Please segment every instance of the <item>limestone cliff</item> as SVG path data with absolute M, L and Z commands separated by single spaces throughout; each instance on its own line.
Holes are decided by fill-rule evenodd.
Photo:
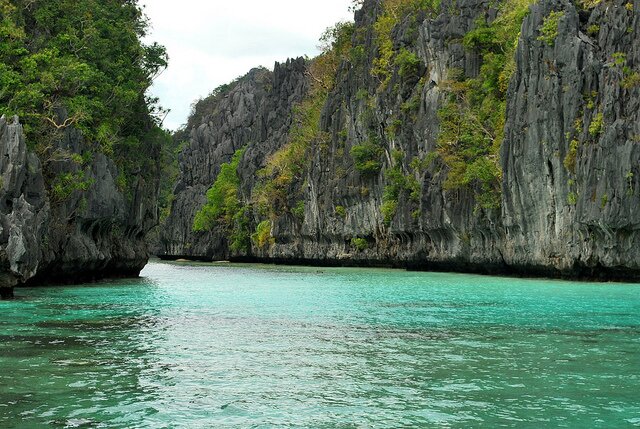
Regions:
M 263 69 L 254 69 L 223 92 L 213 95 L 209 102 L 210 106 L 203 116 L 200 123 L 195 123 L 190 130 L 190 138 L 180 155 L 180 174 L 174 191 L 175 197 L 170 216 L 162 227 L 159 253 L 187 257 L 214 255 L 221 258 L 229 257 L 227 240 L 224 233 L 214 230 L 208 233 L 193 233 L 192 228 L 195 215 L 206 201 L 206 192 L 212 185 L 220 171 L 221 164 L 229 162 L 236 151 L 246 146 L 247 150 L 242 163 L 243 190 L 245 199 L 250 200 L 251 190 L 256 182 L 256 172 L 265 162 L 268 155 L 276 151 L 286 140 L 291 123 L 292 109 L 305 96 L 307 85 L 305 60 L 299 59 L 276 65 L 274 72 Z
M 158 220 L 158 186 L 161 168 L 162 146 L 171 136 L 160 127 L 166 112 L 148 92 L 154 80 L 169 63 L 165 48 L 157 43 L 144 44 L 149 22 L 139 1 L 112 2 L 85 0 L 66 2 L 3 1 L 0 14 L 0 227 L 0 296 L 10 296 L 15 285 L 83 282 L 101 278 L 137 275 L 148 259 L 145 234 Z
M 144 239 L 145 233 L 157 223 L 157 188 L 158 164 L 157 147 L 147 146 L 147 172 L 137 171 L 127 186 L 117 185 L 121 170 L 104 154 L 94 152 L 77 130 L 69 128 L 54 142 L 56 155 L 44 160 L 28 149 L 22 127 L 16 117 L 11 120 L 1 117 L 0 122 L 0 274 L 0 292 L 3 297 L 10 296 L 15 285 L 28 283 L 83 282 L 105 277 L 136 276 L 148 261 L 147 246 Z M 75 155 L 85 158 L 82 163 Z M 83 186 L 78 186 L 77 181 L 82 181 Z
M 166 223 L 159 252 L 163 257 L 189 257 L 209 260 L 228 258 L 329 264 L 388 265 L 428 269 L 636 279 L 640 276 L 639 230 L 640 40 L 640 3 L 617 0 L 576 4 L 567 0 L 545 0 L 525 6 L 521 17 L 510 16 L 512 5 L 477 0 L 445 1 L 431 8 L 417 7 L 410 14 L 389 13 L 390 2 L 368 0 L 356 14 L 347 57 L 342 59 L 330 80 L 315 134 L 307 143 L 303 173 L 283 175 L 274 166 L 299 134 L 296 114 L 319 81 L 311 63 L 299 60 L 276 66 L 274 73 L 257 69 L 211 100 L 207 112 L 188 128 L 189 141 L 179 160 L 181 172 L 171 215 Z M 238 196 L 253 234 L 249 246 L 230 248 L 229 241 L 236 221 L 224 223 L 221 216 L 207 231 L 194 231 L 194 217 L 208 201 L 206 193 L 236 151 L 245 147 L 237 172 L 240 183 Z M 479 138 L 465 131 L 452 140 L 451 127 L 468 130 L 469 122 L 488 137 L 486 146 L 463 145 Z M 514 54 L 504 57 L 504 41 L 495 41 L 515 21 Z M 496 112 L 505 107 L 502 115 L 486 113 L 490 87 L 499 88 L 494 102 Z M 381 37 L 385 14 L 399 18 L 390 29 L 387 40 Z M 260 205 L 261 196 L 275 195 L 271 208 Z M 486 75 L 505 82 L 479 82 Z M 281 193 L 264 193 L 275 186 Z M 491 74 L 496 62 L 502 71 Z

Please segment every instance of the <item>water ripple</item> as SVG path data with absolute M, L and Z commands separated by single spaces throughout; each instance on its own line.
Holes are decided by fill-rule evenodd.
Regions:
M 18 290 L 23 299 L 0 303 L 0 427 L 124 427 L 128 428 L 203 427 L 230 428 L 560 427 L 621 428 L 639 424 L 640 408 L 637 397 L 640 369 L 640 291 L 634 285 L 604 285 L 381 270 L 274 267 L 256 265 L 154 264 L 145 269 L 143 280 L 109 282 L 81 287 Z

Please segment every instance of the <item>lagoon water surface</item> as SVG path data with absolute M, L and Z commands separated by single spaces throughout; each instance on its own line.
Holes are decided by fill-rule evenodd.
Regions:
M 17 289 L 17 300 L 0 302 L 0 427 L 245 428 L 482 428 L 515 427 L 624 428 L 640 426 L 640 285 L 529 280 L 434 273 L 416 273 L 393 270 L 281 267 L 254 265 L 154 263 L 145 268 L 141 279 L 107 282 L 85 286 Z

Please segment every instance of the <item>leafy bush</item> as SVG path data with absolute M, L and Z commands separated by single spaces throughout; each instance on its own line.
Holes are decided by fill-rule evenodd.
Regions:
M 501 177 L 501 172 L 497 164 L 494 160 L 485 157 L 481 157 L 474 160 L 466 169 L 463 181 L 463 185 L 470 185 L 475 184 L 477 190 L 479 189 L 475 196 L 478 203 L 482 208 L 495 209 L 499 208 L 501 204 L 500 192 L 496 192 L 495 181 Z
M 621 82 L 621 87 L 627 89 L 631 89 L 640 86 L 640 72 L 635 71 L 629 73 L 625 75 Z
M 626 194 L 629 196 L 633 195 L 634 191 L 633 182 L 634 174 L 632 171 L 628 171 L 625 176 L 628 186 Z M 1 189 L 1 184 L 0 187 Z
M 350 153 L 354 161 L 356 170 L 364 175 L 375 175 L 379 173 L 382 167 L 382 163 L 381 159 L 383 152 L 382 146 L 369 140 L 359 145 L 354 145 L 351 149 Z
M 465 88 L 462 93 L 454 94 L 444 105 L 439 114 L 441 122 L 441 130 L 437 147 L 438 152 L 448 168 L 447 177 L 444 184 L 444 189 L 451 190 L 467 187 L 474 189 L 476 199 L 481 206 L 487 208 L 495 208 L 495 201 L 499 201 L 500 190 L 501 172 L 499 168 L 497 155 L 502 137 L 502 131 L 504 124 L 504 101 L 497 99 L 491 95 L 478 105 L 474 106 L 470 104 L 466 98 L 468 92 L 474 91 Z
M 249 234 L 250 218 L 250 209 L 246 206 L 242 206 L 235 214 L 233 218 L 233 224 L 229 238 L 230 243 L 229 247 L 231 251 L 238 253 L 247 252 L 250 248 L 250 238 Z
M 489 49 L 493 49 L 499 46 L 499 42 L 496 38 L 496 29 L 494 26 L 490 26 L 483 20 L 477 21 L 474 29 L 466 33 L 463 39 L 463 44 L 466 48 L 471 49 L 479 48 L 487 50 Z
M 413 96 L 406 101 L 402 103 L 401 107 L 401 111 L 406 114 L 413 113 L 417 112 L 419 110 L 420 106 L 420 98 L 419 94 L 414 94 Z
M 363 238 L 359 238 L 357 237 L 351 239 L 351 246 L 355 248 L 359 251 L 361 252 L 369 248 L 369 244 L 367 240 Z
M 359 100 L 367 100 L 369 97 L 369 91 L 363 88 L 361 89 L 359 89 L 356 93 L 356 99 Z
M 342 218 L 345 218 L 346 216 L 346 211 L 345 207 L 339 205 L 335 207 L 334 211 L 336 215 Z
M 533 0 L 507 0 L 500 5 L 498 17 L 490 23 L 482 20 L 476 23 L 476 27 L 465 36 L 463 42 L 467 48 L 476 50 L 483 57 L 479 75 L 475 78 L 465 79 L 461 70 L 449 69 L 449 80 L 445 84 L 449 96 L 439 111 L 440 129 L 436 150 L 439 157 L 447 167 L 447 177 L 444 184 L 445 189 L 452 190 L 463 188 L 473 189 L 476 201 L 481 208 L 497 208 L 500 203 L 502 173 L 499 167 L 498 152 L 504 138 L 504 128 L 506 112 L 506 93 L 508 85 L 515 68 L 515 50 L 523 19 L 528 13 Z
M 605 193 L 601 198 L 601 208 L 605 208 L 609 200 L 608 194 Z
M 411 202 L 418 202 L 421 194 L 421 187 L 417 180 L 412 175 L 404 175 L 401 167 L 404 155 L 401 151 L 394 151 L 392 157 L 394 165 L 385 172 L 386 185 L 384 189 L 381 208 L 381 213 L 383 216 L 383 220 L 386 225 L 390 225 L 397 212 L 399 198 L 402 193 L 407 193 Z
M 271 232 L 272 224 L 270 220 L 266 220 L 259 223 L 256 228 L 256 233 L 252 234 L 251 238 L 255 245 L 260 248 L 264 248 L 265 246 L 274 244 L 276 240 L 272 237 Z
M 623 52 L 616 52 L 612 54 L 613 63 L 622 71 L 622 78 L 620 84 L 621 87 L 625 89 L 631 89 L 635 87 L 640 86 L 640 72 L 634 70 L 628 65 L 627 60 L 627 54 Z
M 603 116 L 602 112 L 600 112 L 593 118 L 589 126 L 589 134 L 594 138 L 598 137 L 602 132 L 603 130 L 604 121 L 603 120 Z
M 301 199 L 294 207 L 291 211 L 293 215 L 301 221 L 304 221 L 305 215 L 305 202 Z
M 570 142 L 569 150 L 563 162 L 563 164 L 567 171 L 571 173 L 575 173 L 576 165 L 576 160 L 579 147 L 580 144 L 578 140 L 575 139 Z
M 393 220 L 396 214 L 398 206 L 398 201 L 394 199 L 388 199 L 383 201 L 380 210 L 383 217 L 383 221 L 385 225 L 389 226 Z
M 615 65 L 620 67 L 625 65 L 627 61 L 627 57 L 626 53 L 622 52 L 616 52 L 612 54 L 612 59 Z
M 579 0 L 578 3 L 582 8 L 587 9 L 591 9 L 595 8 L 598 4 L 600 4 L 602 0 Z
M 596 24 L 591 24 L 587 29 L 587 33 L 591 36 L 597 36 L 600 31 L 600 26 Z
M 74 173 L 70 172 L 64 173 L 59 175 L 54 178 L 51 188 L 53 202 L 57 202 L 68 200 L 75 192 L 84 192 L 90 189 L 93 183 L 93 179 L 86 179 L 84 171 L 79 171 Z
M 210 230 L 217 225 L 221 225 L 228 228 L 232 227 L 238 212 L 244 210 L 240 202 L 239 193 L 240 179 L 237 172 L 240 161 L 244 155 L 245 149 L 244 148 L 235 152 L 230 163 L 222 164 L 220 171 L 213 185 L 207 192 L 207 202 L 196 215 L 194 219 L 193 226 L 193 231 L 206 231 Z
M 395 63 L 399 68 L 399 72 L 400 76 L 405 77 L 413 76 L 418 74 L 419 69 L 421 62 L 420 58 L 414 53 L 405 48 L 402 48 L 396 57 Z
M 564 12 L 560 11 L 551 11 L 548 16 L 544 19 L 543 23 L 539 29 L 540 35 L 537 40 L 542 41 L 550 46 L 554 46 L 558 34 L 559 22 L 562 17 L 564 17 Z
M 441 155 L 436 151 L 432 151 L 427 154 L 424 158 L 414 157 L 410 164 L 411 169 L 418 172 L 423 172 L 432 165 L 435 160 Z

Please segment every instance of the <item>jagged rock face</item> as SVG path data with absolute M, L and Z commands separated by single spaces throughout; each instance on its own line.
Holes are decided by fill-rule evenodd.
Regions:
M 387 172 L 391 167 L 394 150 L 401 150 L 400 171 L 411 175 L 411 159 L 426 157 L 435 150 L 439 131 L 439 111 L 443 104 L 445 82 L 451 69 L 461 69 L 468 78 L 478 76 L 482 57 L 462 46 L 462 37 L 475 26 L 480 17 L 492 20 L 498 14 L 494 3 L 480 0 L 443 1 L 439 15 L 400 23 L 393 32 L 394 50 L 411 45 L 423 63 L 416 79 L 400 79 L 396 72 L 386 90 L 379 92 L 380 81 L 368 73 L 377 54 L 373 25 L 380 12 L 380 1 L 370 0 L 356 14 L 356 29 L 364 39 L 365 66 L 342 63 L 324 108 L 321 129 L 332 137 L 327 144 L 312 144 L 306 178 L 298 185 L 304 192 L 304 222 L 287 211 L 273 221 L 272 234 L 276 243 L 259 249 L 255 243 L 249 255 L 230 255 L 223 235 L 191 233 L 195 213 L 204 203 L 206 190 L 212 185 L 222 162 L 228 162 L 235 149 L 249 145 L 240 170 L 244 200 L 249 201 L 257 170 L 267 155 L 285 144 L 290 115 L 291 103 L 301 100 L 304 90 L 267 106 L 275 112 L 277 128 L 264 130 L 266 111 L 244 107 L 248 104 L 221 100 L 205 123 L 191 130 L 191 141 L 181 160 L 182 173 L 167 230 L 164 254 L 209 259 L 246 256 L 278 261 L 353 264 L 380 264 L 451 270 L 599 277 L 640 278 L 640 255 L 638 249 L 639 195 L 640 85 L 625 85 L 630 73 L 638 69 L 640 54 L 638 0 L 631 6 L 623 1 L 603 2 L 590 11 L 580 10 L 570 1 L 543 0 L 533 5 L 523 24 L 516 55 L 516 70 L 510 81 L 504 140 L 500 160 L 503 177 L 501 209 L 479 209 L 470 190 L 445 190 L 446 170 L 438 160 L 419 174 L 421 190 L 416 202 L 401 194 L 396 214 L 388 225 L 380 214 Z M 352 148 L 373 136 L 384 144 L 383 170 L 374 176 L 359 174 L 349 153 Z M 554 44 L 539 40 L 541 26 L 551 11 L 563 11 Z M 245 92 L 234 94 L 233 100 L 265 97 L 250 76 L 240 83 Z M 299 88 L 305 88 L 303 70 L 279 67 L 282 81 L 296 81 Z M 270 137 L 268 145 L 248 134 L 261 132 Z M 367 241 L 359 250 L 351 241 L 356 237 Z M 391 134 L 389 130 L 399 118 L 401 125 Z M 361 94 L 376 94 L 374 102 Z M 575 168 L 566 159 L 575 157 Z
M 579 12 L 572 2 L 547 0 L 534 5 L 524 23 L 517 53 L 517 69 L 510 86 L 505 145 L 501 148 L 504 177 L 503 217 L 507 236 L 503 246 L 506 263 L 517 265 L 551 266 L 559 270 L 583 272 L 590 275 L 609 270 L 636 277 L 640 266 L 639 240 L 640 210 L 639 168 L 640 86 L 624 88 L 625 68 L 636 70 L 640 60 L 639 1 L 634 3 L 631 11 L 624 1 L 603 2 L 590 13 Z M 558 35 L 552 47 L 537 40 L 537 30 L 552 10 L 565 12 L 559 22 Z M 564 166 L 573 139 L 578 145 L 574 172 Z M 601 116 L 602 128 L 594 126 Z
M 327 151 L 314 146 L 313 161 L 309 174 L 308 203 L 301 235 L 292 234 L 290 219 L 281 220 L 274 227 L 275 237 L 285 236 L 261 256 L 295 259 L 297 255 L 304 255 L 304 259 L 337 261 L 341 263 L 376 264 L 454 269 L 463 264 L 481 264 L 486 268 L 503 263 L 496 242 L 485 237 L 499 237 L 494 224 L 495 213 L 475 213 L 473 197 L 465 191 L 447 192 L 443 190 L 444 175 L 436 167 L 421 174 L 422 191 L 418 203 L 411 202 L 403 195 L 399 201 L 397 213 L 390 225 L 385 227 L 381 209 L 385 184 L 385 172 L 390 168 L 393 150 L 403 152 L 401 171 L 409 175 L 411 160 L 434 151 L 439 130 L 438 112 L 443 98 L 441 84 L 447 77 L 447 69 L 458 68 L 469 76 L 476 76 L 479 68 L 477 56 L 463 48 L 461 39 L 481 15 L 495 13 L 488 2 L 478 1 L 457 2 L 456 14 L 441 14 L 434 19 L 424 18 L 415 28 L 409 20 L 396 27 L 394 41 L 396 50 L 404 46 L 415 45 L 424 65 L 415 78 L 403 79 L 395 73 L 384 92 L 377 95 L 373 112 L 368 105 L 370 101 L 358 93 L 375 94 L 381 81 L 362 70 L 370 70 L 376 53 L 373 29 L 380 7 L 379 2 L 368 2 L 356 15 L 356 28 L 366 28 L 365 51 L 369 53 L 366 65 L 359 67 L 346 67 L 340 70 L 335 88 L 325 106 L 322 126 L 334 137 Z M 384 143 L 384 169 L 373 177 L 358 173 L 349 152 L 373 136 Z M 369 248 L 360 251 L 352 246 L 351 238 L 366 238 Z M 403 123 L 392 138 L 388 130 L 398 118 Z M 417 107 L 410 111 L 402 106 L 412 99 L 417 100 Z M 345 208 L 344 216 L 335 212 L 337 205 Z M 343 143 L 338 136 L 346 131 L 347 138 Z M 418 82 L 419 75 L 426 76 L 424 85 Z M 442 7 L 445 11 L 449 5 L 444 1 Z
M 69 158 L 47 160 L 46 170 L 37 156 L 28 150 L 21 125 L 15 117 L 10 124 L 3 116 L 0 120 L 0 172 L 2 179 L 0 194 L 0 290 L 3 295 L 10 295 L 12 286 L 27 283 L 35 284 L 53 282 L 75 283 L 99 278 L 137 275 L 147 262 L 148 253 L 143 234 L 157 223 L 157 180 L 147 180 L 140 174 L 131 185 L 129 198 L 115 185 L 119 173 L 114 163 L 103 154 L 94 153 L 87 164 L 81 167 Z M 82 167 L 88 188 L 82 192 L 76 191 L 62 197 L 55 194 L 44 185 L 62 174 L 78 172 Z M 83 154 L 90 149 L 77 130 L 67 129 L 60 140 L 54 143 L 66 153 Z
M 223 163 L 229 162 L 236 150 L 247 147 L 241 166 L 242 184 L 245 198 L 249 198 L 256 179 L 255 172 L 263 167 L 267 156 L 277 150 L 285 142 L 290 127 L 293 107 L 302 100 L 307 91 L 306 65 L 303 59 L 289 60 L 286 64 L 276 64 L 274 72 L 263 69 L 254 69 L 244 77 L 227 93 L 221 94 L 202 124 L 190 130 L 191 136 L 189 142 L 180 155 L 180 176 L 174 192 L 175 196 L 171 214 L 162 229 L 158 252 L 159 256 L 166 255 L 197 257 L 206 257 L 214 254 L 223 259 L 229 256 L 227 241 L 218 231 L 207 234 L 192 232 L 194 216 L 206 201 L 206 193 L 215 180 Z
M 45 193 L 44 182 L 40 162 L 34 154 L 28 153 L 24 139 L 22 127 L 16 117 L 10 124 L 3 116 L 0 120 L 0 171 L 1 176 L 0 193 L 0 260 L 1 267 L 0 278 L 0 291 L 5 295 L 10 294 L 10 290 L 19 282 L 23 282 L 35 276 L 41 259 L 40 244 L 43 240 L 47 222 L 50 215 L 50 208 Z

